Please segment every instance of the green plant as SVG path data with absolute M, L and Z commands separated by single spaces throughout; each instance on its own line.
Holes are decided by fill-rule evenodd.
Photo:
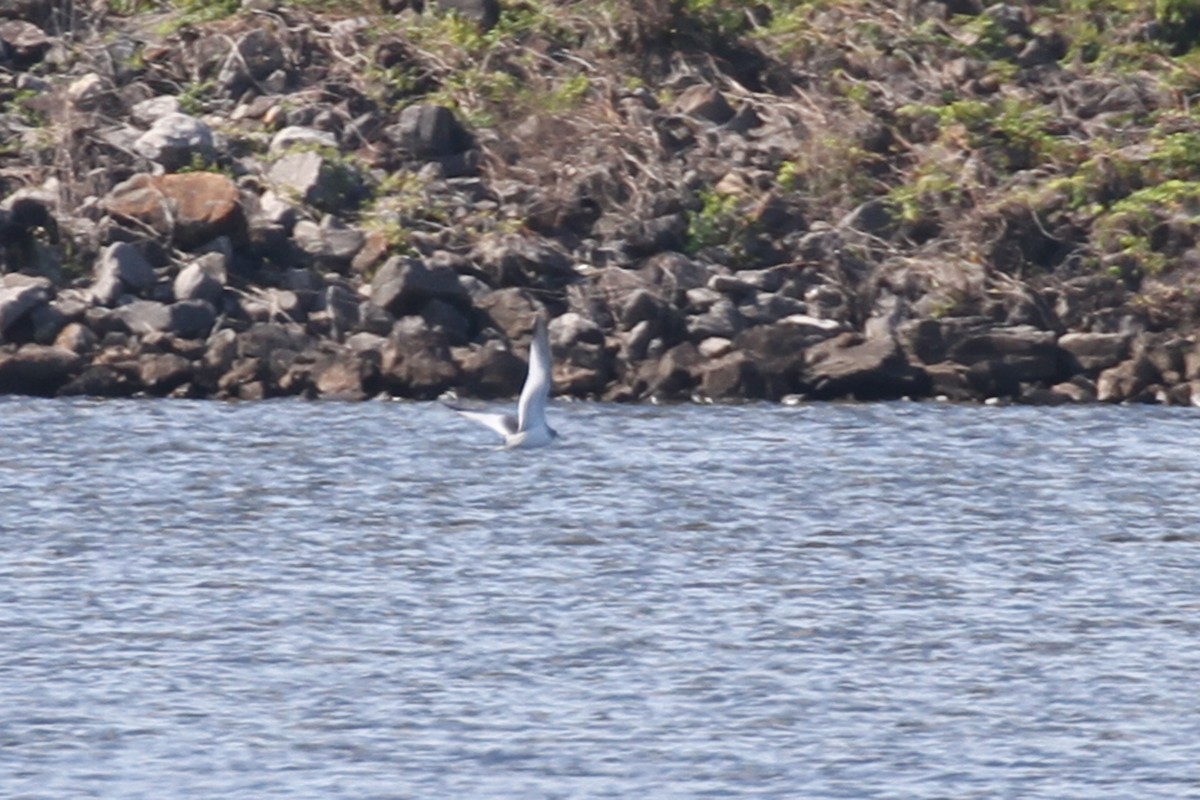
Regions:
M 591 89 L 591 79 L 585 73 L 579 73 L 567 79 L 550 91 L 543 106 L 544 110 L 549 113 L 560 113 L 578 107 Z
M 749 223 L 746 217 L 741 211 L 738 197 L 711 189 L 707 189 L 699 193 L 700 210 L 688 212 L 687 251 L 694 253 L 707 247 L 731 244 L 748 230 Z
M 1200 178 L 1200 131 L 1188 130 L 1169 134 L 1156 141 L 1149 160 L 1158 165 L 1166 177 L 1174 179 L 1193 179 Z
M 40 92 L 29 90 L 17 90 L 12 96 L 9 105 L 15 112 L 18 119 L 27 126 L 40 128 L 46 124 L 48 120 L 44 111 L 36 106 L 34 101 L 41 96 Z
M 803 172 L 802 168 L 798 162 L 794 160 L 786 160 L 779 167 L 776 173 L 775 183 L 783 190 L 788 192 L 795 191 L 802 185 L 803 177 Z
M 1162 29 L 1162 37 L 1183 49 L 1190 48 L 1200 37 L 1200 0 L 1155 0 L 1155 17 Z
M 1194 219 L 1200 215 L 1200 182 L 1175 180 L 1169 180 L 1157 185 L 1138 190 L 1112 205 L 1096 222 L 1094 233 L 1097 244 L 1106 252 L 1120 252 L 1136 260 L 1145 272 L 1152 274 L 1160 273 L 1168 267 L 1168 255 L 1162 251 L 1162 242 L 1155 242 L 1155 234 L 1163 220 L 1173 218 Z
M 216 83 L 210 80 L 187 84 L 177 97 L 181 111 L 188 114 L 195 115 L 201 114 L 206 110 L 209 99 L 216 91 Z
M 236 14 L 241 6 L 241 0 L 175 0 L 176 7 L 187 15 L 191 23 L 203 23 L 225 18 Z
M 889 202 L 902 221 L 910 224 L 938 216 L 940 209 L 959 205 L 964 197 L 964 188 L 958 178 L 946 171 L 931 166 L 926 168 L 911 182 L 894 187 L 888 195 Z

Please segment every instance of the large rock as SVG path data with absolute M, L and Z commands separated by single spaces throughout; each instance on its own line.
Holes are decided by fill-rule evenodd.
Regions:
M 924 370 L 912 367 L 897 342 L 893 338 L 870 339 L 864 340 L 860 335 L 847 333 L 815 345 L 808 350 L 805 357 L 806 363 L 803 379 L 809 388 L 808 394 L 816 399 L 852 398 L 859 400 L 877 400 L 928 396 L 930 389 L 929 379 Z
M 527 373 L 527 363 L 498 341 L 492 340 L 479 347 L 460 348 L 453 353 L 460 370 L 458 390 L 462 395 L 486 399 L 513 397 L 520 392 Z
M 130 116 L 136 124 L 148 128 L 157 120 L 168 115 L 180 112 L 180 102 L 178 97 L 171 95 L 161 95 L 134 103 L 130 109 Z
M 951 345 L 992 327 L 993 323 L 989 319 L 982 317 L 948 317 L 940 319 L 927 319 L 907 320 L 899 324 L 896 329 L 896 336 L 911 359 L 927 365 L 937 364 L 946 361 Z
M 371 284 L 371 302 L 398 317 L 416 313 L 432 300 L 439 300 L 460 308 L 467 309 L 471 306 L 466 291 L 459 281 L 457 273 L 446 267 L 429 268 L 420 259 L 397 256 L 390 259 L 378 270 Z
M 1129 334 L 1115 333 L 1111 334 L 1083 332 L 1065 334 L 1058 339 L 1058 346 L 1068 354 L 1077 370 L 1093 376 L 1106 369 L 1113 367 L 1129 358 L 1132 338 Z
M 835 322 L 832 328 L 819 322 L 792 324 L 786 321 L 771 325 L 764 325 L 745 330 L 733 340 L 734 349 L 744 352 L 754 364 L 762 382 L 762 396 L 774 399 L 802 391 L 805 387 L 801 379 L 806 368 L 805 355 L 808 348 L 836 336 L 840 328 Z
M 701 355 L 695 345 L 690 342 L 685 342 L 666 351 L 657 362 L 647 362 L 642 369 L 643 380 L 645 384 L 644 395 L 666 400 L 688 398 L 700 380 L 705 359 Z
M 52 179 L 42 186 L 34 187 L 23 187 L 12 192 L 0 202 L 0 244 L 21 244 L 28 247 L 31 238 L 41 230 L 52 240 L 57 239 L 59 230 L 57 220 L 61 203 L 59 184 Z
M 237 336 L 237 357 L 242 358 L 267 359 L 274 351 L 283 350 L 294 352 L 300 352 L 311 347 L 312 342 L 299 325 L 288 323 L 262 322 L 255 324 Z M 210 354 L 213 349 L 210 342 Z
M 705 396 L 715 400 L 730 400 L 764 398 L 766 389 L 765 382 L 755 362 L 744 352 L 734 351 L 702 366 L 700 387 Z
M 147 300 L 136 300 L 122 306 L 115 310 L 112 316 L 121 321 L 130 333 L 141 336 L 154 332 L 163 332 L 171 330 L 171 316 L 169 306 L 163 303 Z
M 467 151 L 474 146 L 473 138 L 451 110 L 443 106 L 428 104 L 412 104 L 402 109 L 397 125 L 388 132 L 389 138 L 411 157 L 417 159 L 440 159 Z
M 207 338 L 216 322 L 217 318 L 216 311 L 211 303 L 203 299 L 181 300 L 169 306 L 170 320 L 169 331 L 184 339 L 202 339 Z
M 266 81 L 271 75 L 285 66 L 287 61 L 282 44 L 270 31 L 264 28 L 258 28 L 245 33 L 239 38 L 227 57 L 217 77 L 217 83 L 230 95 L 237 96 L 253 86 L 255 82 Z
M 101 208 L 117 220 L 143 232 L 151 232 L 164 239 L 169 238 L 173 231 L 173 218 L 168 204 L 159 187 L 155 176 L 143 173 L 134 176 L 114 186 L 102 200 Z
M 526 290 L 514 288 L 506 288 L 489 293 L 478 299 L 476 305 L 491 323 L 492 327 L 503 333 L 508 340 L 513 341 L 528 335 L 533 331 L 536 317 L 542 307 Z
M 91 291 L 94 302 L 108 306 L 113 305 L 124 294 L 141 294 L 155 284 L 156 276 L 153 267 L 138 248 L 126 242 L 117 242 L 105 248 L 101 253 L 95 267 L 95 279 Z
M 930 395 L 936 398 L 959 402 L 984 401 L 988 396 L 977 389 L 970 379 L 968 368 L 952 362 L 942 362 L 923 367 L 930 382 Z
M 733 302 L 725 298 L 721 298 L 702 313 L 687 318 L 686 323 L 689 339 L 695 343 L 711 337 L 732 338 L 745 327 L 745 323 Z
M 189 300 L 168 304 L 145 300 L 137 300 L 116 309 L 113 314 L 132 335 L 143 336 L 155 333 L 172 333 L 184 339 L 206 338 L 216 321 L 216 313 L 212 306 L 205 300 Z
M 162 164 L 169 172 L 199 162 L 211 161 L 216 155 L 213 133 L 208 125 L 192 116 L 182 113 L 171 113 L 158 118 L 149 130 L 136 139 L 133 146 L 136 152 L 149 160 Z
M 82 355 L 93 351 L 99 342 L 98 338 L 91 329 L 78 322 L 70 322 L 61 330 L 53 342 L 54 346 L 69 350 Z
M 65 384 L 57 393 L 63 396 L 121 397 L 133 396 L 141 388 L 138 374 L 136 370 L 128 368 L 124 365 L 104 364 L 92 364 L 84 369 L 80 374 Z
M 355 352 L 347 348 L 323 354 L 310 368 L 310 380 L 316 395 L 322 399 L 355 401 L 365 399 L 368 393 L 368 388 L 374 376 L 370 361 L 359 357 Z
M 165 175 L 157 179 L 157 184 L 167 202 L 174 220 L 174 241 L 180 248 L 189 249 L 208 243 L 220 236 L 238 237 L 243 231 L 244 219 L 237 186 L 227 175 L 210 172 L 193 172 L 189 173 Z
M 1143 392 L 1160 379 L 1159 371 L 1148 358 L 1143 356 L 1127 360 L 1100 373 L 1096 383 L 1096 397 L 1100 402 L 1113 403 L 1133 401 L 1139 399 Z
M 727 122 L 734 117 L 735 111 L 723 95 L 716 87 L 705 84 L 697 84 L 684 90 L 672 105 L 672 109 L 678 113 L 719 125 Z
M 76 352 L 58 347 L 27 343 L 12 353 L 0 353 L 0 394 L 19 394 L 45 396 L 52 396 L 79 372 L 83 364 L 82 358 Z
M 356 205 L 364 197 L 365 187 L 363 178 L 359 171 L 347 162 L 332 158 L 322 153 L 309 150 L 289 152 L 272 165 L 268 174 L 271 183 L 279 192 L 296 196 L 303 202 L 328 213 L 338 213 Z
M 561 246 L 552 241 L 512 234 L 485 236 L 477 243 L 470 256 L 487 277 L 493 287 L 530 287 L 548 290 L 560 290 L 568 284 L 578 279 L 571 257 Z
M 627 294 L 616 305 L 615 313 L 618 330 L 631 331 L 643 324 L 643 335 L 647 340 L 660 339 L 667 348 L 676 345 L 688 336 L 688 323 L 677 309 L 673 307 L 655 291 L 639 288 Z
M 272 138 L 269 147 L 269 152 L 273 155 L 279 155 L 293 148 L 300 147 L 310 150 L 326 149 L 330 151 L 338 151 L 339 143 L 337 136 L 330 132 L 306 126 L 291 125 L 279 130 Z
M 365 246 L 366 236 L 361 230 L 346 224 L 332 215 L 326 215 L 319 224 L 306 220 L 302 220 L 296 224 L 293 230 L 293 238 L 300 249 L 312 256 L 317 267 L 333 270 L 344 273 L 349 269 L 359 251 Z
M 49 303 L 53 295 L 52 285 L 48 280 L 17 275 L 8 275 L 0 283 L 0 342 L 11 341 L 11 334 L 21 321 L 29 319 L 32 312 Z
M 191 362 L 179 355 L 172 353 L 149 353 L 142 356 L 139 361 L 139 378 L 142 385 L 148 393 L 160 396 L 166 395 L 191 379 L 193 371 Z
M 575 312 L 568 312 L 552 320 L 549 325 L 549 336 L 554 356 L 554 382 L 559 392 L 573 396 L 594 396 L 602 393 L 613 376 L 613 353 L 607 344 L 604 332 L 596 323 Z
M 974 367 L 986 363 L 988 369 L 995 373 L 1000 383 L 1057 383 L 1069 377 L 1071 371 L 1067 357 L 1058 345 L 1055 333 L 1023 327 L 997 328 L 969 334 L 950 345 L 947 355 L 949 360 L 968 367 Z M 1003 394 L 1012 393 L 1006 390 Z
M 176 300 L 205 300 L 215 307 L 219 307 L 224 293 L 227 277 L 223 256 L 215 252 L 200 257 L 180 270 L 173 284 L 173 290 Z
M 459 369 L 452 359 L 448 344 L 444 336 L 427 328 L 419 317 L 407 317 L 396 324 L 382 352 L 381 376 L 385 390 L 394 395 L 419 399 L 433 399 L 455 385 L 459 379 Z
M 220 236 L 238 237 L 243 234 L 245 222 L 236 185 L 225 175 L 208 172 L 194 172 L 157 176 L 139 174 L 115 186 L 103 200 L 103 208 L 115 218 L 142 229 L 149 229 L 164 238 L 171 238 L 178 247 L 189 249 L 209 242 Z
M 31 22 L 20 20 L 12 20 L 0 23 L 0 54 L 7 50 L 19 67 L 29 66 L 41 60 L 51 46 L 51 41 L 43 30 Z

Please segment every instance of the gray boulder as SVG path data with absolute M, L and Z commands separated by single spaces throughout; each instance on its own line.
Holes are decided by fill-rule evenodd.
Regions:
M 41 60 L 51 46 L 51 40 L 41 28 L 31 22 L 22 20 L 0 21 L 0 54 L 7 50 L 20 67 L 28 66 Z
M 952 344 L 948 349 L 947 356 L 950 361 L 969 367 L 974 367 L 980 375 L 986 374 L 995 386 L 995 395 L 1016 395 L 1018 384 L 1035 382 L 1046 384 L 1060 383 L 1070 375 L 1069 363 L 1054 333 L 1023 326 L 1007 328 L 996 328 L 969 334 Z
M 351 349 L 340 349 L 323 355 L 309 368 L 309 380 L 317 396 L 322 399 L 333 400 L 363 400 L 367 395 L 367 385 L 371 380 L 373 370 L 369 367 L 370 362 L 361 358 Z
M 185 357 L 172 353 L 149 353 L 141 356 L 139 360 L 139 379 L 141 384 L 148 393 L 160 396 L 166 395 L 191 379 L 193 371 L 192 364 Z
M 62 396 L 129 397 L 136 393 L 140 387 L 137 372 L 126 368 L 122 365 L 104 364 L 92 364 L 84 369 L 80 374 L 66 383 L 57 393 Z
M 1100 373 L 1096 382 L 1096 400 L 1107 403 L 1114 403 L 1134 401 L 1143 395 L 1146 390 L 1160 380 L 1159 372 L 1150 359 L 1140 356 L 1125 361 Z
M 593 321 L 575 312 L 568 312 L 552 320 L 549 325 L 549 335 L 552 349 L 555 355 L 554 382 L 558 391 L 571 396 L 600 395 L 612 379 L 614 371 L 613 352 L 608 346 L 603 330 Z
M 191 299 L 177 302 L 169 306 L 170 323 L 167 330 L 184 339 L 204 339 L 208 337 L 216 323 L 217 315 L 213 305 L 204 299 Z
M 527 363 L 498 341 L 492 340 L 479 347 L 460 348 L 454 352 L 454 358 L 460 370 L 458 389 L 462 395 L 485 399 L 513 397 L 520 392 L 527 370 Z
M 765 383 L 755 362 L 745 352 L 733 351 L 704 365 L 701 372 L 700 389 L 705 396 L 714 400 L 730 400 L 762 398 L 765 394 Z
M 416 313 L 431 300 L 439 300 L 463 309 L 470 309 L 470 301 L 466 291 L 459 281 L 457 273 L 446 267 L 427 268 L 419 259 L 397 256 L 388 260 L 377 272 L 371 284 L 371 302 L 397 317 Z
M 323 211 L 336 213 L 356 204 L 364 195 L 364 181 L 362 175 L 347 162 L 333 159 L 315 151 L 295 151 L 286 154 L 272 165 L 268 174 L 270 182 L 278 191 L 293 194 L 303 202 Z
M 171 114 L 180 113 L 180 103 L 178 97 L 171 95 L 162 95 L 135 103 L 130 110 L 131 118 L 139 125 L 149 128 L 158 120 Z
M 865 401 L 929 396 L 930 380 L 924 370 L 911 366 L 895 339 L 889 338 L 865 340 L 857 334 L 847 333 L 814 345 L 806 352 L 803 380 L 808 387 L 808 394 L 815 399 L 852 398 Z
M 716 87 L 706 84 L 699 84 L 686 88 L 672 104 L 672 110 L 685 115 L 719 125 L 727 122 L 734 117 L 735 111 L 723 95 Z
M 49 303 L 53 295 L 52 285 L 49 280 L 16 275 L 6 275 L 0 283 L 0 342 L 6 341 L 10 332 L 22 318 L 27 319 L 35 310 Z
M 1130 334 L 1114 333 L 1110 334 L 1084 332 L 1063 334 L 1058 340 L 1058 346 L 1068 354 L 1077 370 L 1093 376 L 1122 362 L 1129 358 L 1132 338 Z
M 286 59 L 281 43 L 270 31 L 263 28 L 258 28 L 248 32 L 240 37 L 228 55 L 217 77 L 218 84 L 228 93 L 235 96 L 252 87 L 254 83 L 265 80 L 273 73 L 285 67 Z
M 207 124 L 187 114 L 175 112 L 159 117 L 153 124 L 150 129 L 135 140 L 133 147 L 138 154 L 162 165 L 169 171 L 177 170 L 192 163 L 196 158 L 209 162 L 216 157 L 213 132 Z
M 689 340 L 697 343 L 707 338 L 716 337 L 732 339 L 746 325 L 733 302 L 723 297 L 700 314 L 688 317 L 686 321 Z
M 295 225 L 292 237 L 300 249 L 312 256 L 317 266 L 326 269 L 342 272 L 347 271 L 358 253 L 366 244 L 366 236 L 361 230 L 348 225 L 332 215 L 325 215 L 319 224 L 304 219 Z
M 135 246 L 125 242 L 117 242 L 105 248 L 101 253 L 95 268 L 95 281 L 91 289 L 94 302 L 107 306 L 113 306 L 122 295 L 127 293 L 138 294 L 150 288 L 156 282 L 156 276 L 152 265 Z
M 66 349 L 79 354 L 89 353 L 95 349 L 98 343 L 98 338 L 92 330 L 79 322 L 70 322 L 61 330 L 53 343 L 57 347 Z
M 301 352 L 311 347 L 311 341 L 301 326 L 290 323 L 263 322 L 255 324 L 237 336 L 237 356 L 243 358 L 264 359 L 277 350 L 285 350 L 295 352 Z
M 177 301 L 192 300 L 204 300 L 218 307 L 222 300 L 227 280 L 224 257 L 218 253 L 209 253 L 193 261 L 180 270 L 173 284 L 174 297 Z
M 531 287 L 549 290 L 560 290 L 579 278 L 570 255 L 556 242 L 538 238 L 531 238 L 514 234 L 485 236 L 475 245 L 469 257 L 483 272 L 493 287 Z
M 417 399 L 433 399 L 457 384 L 460 376 L 459 368 L 452 358 L 446 338 L 438 332 L 429 329 L 419 317 L 407 317 L 396 324 L 382 352 L 381 376 L 384 387 L 390 394 Z
M 52 396 L 72 379 L 82 368 L 83 360 L 76 352 L 59 347 L 35 344 L 25 344 L 12 353 L 0 353 L 0 394 L 18 394 L 44 396 Z
M 292 125 L 279 130 L 272 138 L 268 151 L 273 155 L 277 155 L 295 147 L 300 146 L 310 149 L 327 148 L 334 151 L 338 150 L 339 144 L 337 137 L 332 133 L 314 128 L 305 126 Z
M 145 300 L 136 300 L 114 310 L 112 314 L 129 333 L 140 337 L 155 333 L 172 333 L 184 339 L 206 338 L 216 321 L 216 314 L 211 304 L 203 300 L 187 300 L 171 304 Z
M 129 333 L 140 336 L 155 332 L 163 332 L 171 330 L 171 315 L 169 306 L 163 303 L 147 300 L 136 300 L 116 309 L 112 316 L 121 322 Z
M 476 304 L 477 308 L 486 315 L 487 320 L 510 341 L 529 335 L 533 330 L 536 316 L 542 309 L 542 305 L 523 289 L 507 288 L 488 293 L 477 299 Z
M 468 150 L 474 146 L 473 138 L 450 108 L 431 104 L 414 104 L 408 106 L 401 112 L 398 123 L 388 131 L 389 138 L 412 158 L 424 160 L 445 158 Z
M 648 361 L 642 365 L 641 380 L 645 386 L 643 395 L 665 400 L 676 399 L 687 399 L 699 381 L 704 364 L 704 359 L 692 342 L 685 342 L 668 350 L 656 361 Z

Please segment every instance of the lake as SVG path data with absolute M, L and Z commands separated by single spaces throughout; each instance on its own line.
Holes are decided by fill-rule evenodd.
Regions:
M 1200 798 L 1200 410 L 1147 407 L 1003 408 L 918 404 L 667 407 L 556 403 L 549 413 L 561 439 L 543 451 L 497 451 L 492 433 L 434 404 L 41 400 L 0 398 L 0 796 L 7 798 L 906 798 Z

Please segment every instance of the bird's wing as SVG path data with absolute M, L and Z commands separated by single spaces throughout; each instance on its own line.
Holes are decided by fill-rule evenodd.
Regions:
M 465 417 L 483 425 L 493 430 L 506 438 L 518 432 L 518 421 L 511 414 L 476 411 L 465 409 L 445 402 L 447 407 Z
M 528 373 L 520 397 L 518 407 L 518 431 L 524 431 L 545 425 L 545 412 L 552 381 L 551 373 L 552 365 L 547 326 L 545 320 L 539 314 L 530 351 Z

